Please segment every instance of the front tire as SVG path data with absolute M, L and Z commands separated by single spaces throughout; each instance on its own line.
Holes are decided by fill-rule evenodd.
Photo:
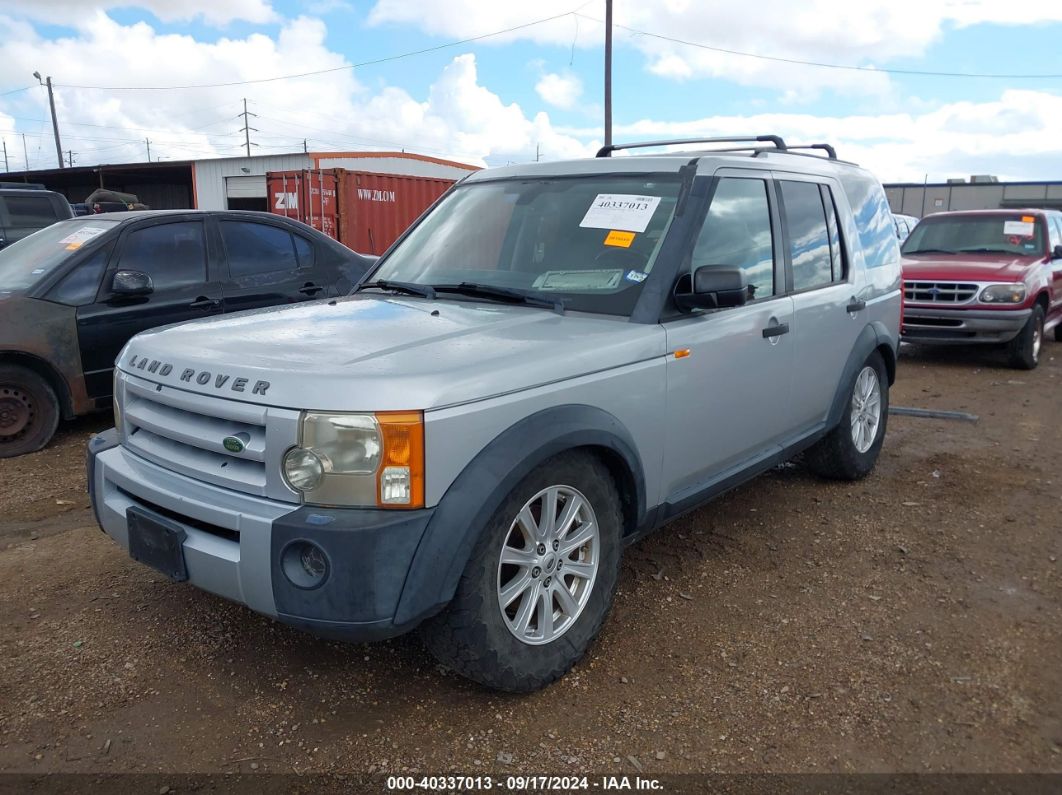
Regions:
M 1033 308 L 1032 314 L 1025 325 L 1016 337 L 1007 344 L 1008 363 L 1012 368 L 1027 370 L 1034 369 L 1038 366 L 1044 331 L 1045 315 L 1041 305 L 1037 304 Z M 1056 339 L 1059 334 L 1056 328 Z
M 443 664 L 466 677 L 491 688 L 512 692 L 529 692 L 544 687 L 567 673 L 587 650 L 598 633 L 611 607 L 618 577 L 623 520 L 618 493 L 606 466 L 589 453 L 573 452 L 560 455 L 537 467 L 510 493 L 488 523 L 474 549 L 450 605 L 421 627 L 421 636 L 429 650 Z
M 44 378 L 33 371 L 16 365 L 0 365 L 0 458 L 14 457 L 41 449 L 51 440 L 58 425 L 59 417 L 59 405 L 54 391 Z
M 881 354 L 875 351 L 865 361 L 853 380 L 839 425 L 807 451 L 805 458 L 808 468 L 818 476 L 832 479 L 854 481 L 863 478 L 874 469 L 885 435 L 887 423 L 889 399 L 887 372 Z

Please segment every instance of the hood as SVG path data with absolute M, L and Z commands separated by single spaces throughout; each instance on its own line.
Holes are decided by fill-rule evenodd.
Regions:
M 539 308 L 481 303 L 358 295 L 331 302 L 319 301 L 291 307 L 276 307 L 176 325 L 139 334 L 129 342 L 118 359 L 119 369 L 152 381 L 208 395 L 289 408 L 352 411 L 431 409 L 478 400 L 648 359 L 665 353 L 665 336 L 660 326 L 629 323 L 625 318 L 556 313 Z
M 1034 256 L 1025 256 L 1006 254 L 969 253 L 952 255 L 927 253 L 904 255 L 901 261 L 904 280 L 967 281 L 987 282 L 992 281 L 1007 282 L 1022 281 L 1030 268 L 1043 259 L 1042 255 Z

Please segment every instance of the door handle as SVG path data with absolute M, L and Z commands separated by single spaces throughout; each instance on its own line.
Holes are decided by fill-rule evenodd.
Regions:
M 322 286 L 318 286 L 313 284 L 307 284 L 299 289 L 298 292 L 307 295 L 312 296 L 316 294 L 324 289 Z
M 853 298 L 847 306 L 845 310 L 849 313 L 855 313 L 864 310 L 866 307 L 866 301 Z
M 762 334 L 763 338 L 768 339 L 772 339 L 788 333 L 790 329 L 788 323 L 779 323 L 763 329 Z
M 220 303 L 220 300 L 209 298 L 201 295 L 188 305 L 191 309 L 205 309 L 217 307 Z

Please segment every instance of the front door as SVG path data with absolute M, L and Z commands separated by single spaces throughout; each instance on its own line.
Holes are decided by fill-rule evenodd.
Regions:
M 210 278 L 204 227 L 202 220 L 156 223 L 127 230 L 120 241 L 117 256 L 112 258 L 97 302 L 77 308 L 77 319 L 79 342 L 89 397 L 100 399 L 111 396 L 113 366 L 118 354 L 129 339 L 140 331 L 168 324 L 220 314 L 222 307 L 220 283 Z M 109 289 L 116 270 L 141 271 L 152 279 L 152 291 L 149 295 L 130 297 L 116 295 Z
M 717 186 L 691 257 L 690 272 L 705 265 L 745 269 L 751 293 L 750 300 L 745 306 L 693 313 L 664 323 L 670 354 L 667 368 L 666 447 L 663 482 L 666 500 L 674 506 L 777 452 L 790 424 L 789 403 L 793 363 L 792 335 L 793 301 L 785 292 L 784 274 L 776 240 L 778 233 L 777 218 L 771 211 L 773 192 L 761 172 L 726 171 L 720 172 Z

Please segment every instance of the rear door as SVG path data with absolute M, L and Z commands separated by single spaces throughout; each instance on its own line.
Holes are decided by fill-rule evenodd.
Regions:
M 273 224 L 252 218 L 221 217 L 215 221 L 227 267 L 223 288 L 225 313 L 302 301 L 336 294 L 335 279 L 322 278 L 312 242 L 306 237 L 293 231 L 281 224 Z
M 800 174 L 776 173 L 783 229 L 787 284 L 794 303 L 793 346 L 795 360 L 791 410 L 794 430 L 799 434 L 825 422 L 847 360 L 866 321 L 865 302 L 857 300 L 841 229 L 837 197 L 842 195 L 838 184 L 829 179 Z
M 684 314 L 664 323 L 670 355 L 667 366 L 668 392 L 664 486 L 668 501 L 678 505 L 781 449 L 780 443 L 791 425 L 789 409 L 793 362 L 793 300 L 786 294 L 772 184 L 766 171 L 728 169 L 717 172 L 717 186 L 685 271 L 689 275 L 697 268 L 714 266 L 743 269 L 753 290 L 750 302 L 743 306 Z
M 204 221 L 197 219 L 165 220 L 131 226 L 121 236 L 116 254 L 112 256 L 97 299 L 94 303 L 77 308 L 77 323 L 83 368 L 90 397 L 103 398 L 111 395 L 111 378 L 115 359 L 126 342 L 140 331 L 168 324 L 207 317 L 222 312 L 222 295 L 220 282 L 216 277 L 216 265 L 209 256 Z M 109 289 L 117 270 L 141 271 L 151 277 L 154 290 L 147 296 L 118 296 Z

